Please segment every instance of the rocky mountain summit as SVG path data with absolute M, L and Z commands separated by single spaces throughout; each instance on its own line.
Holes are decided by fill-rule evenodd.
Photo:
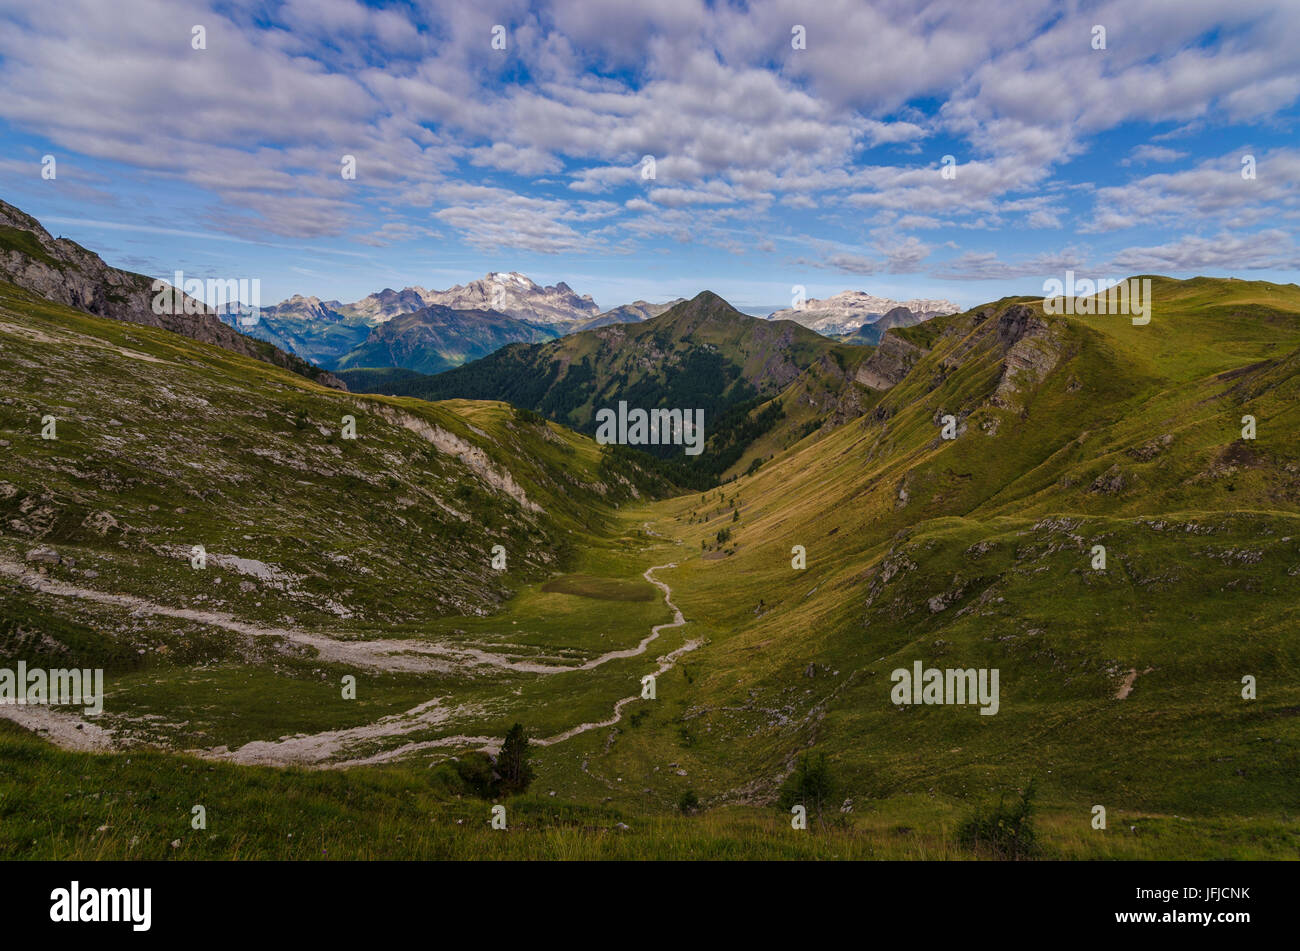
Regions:
M 420 286 L 410 286 L 399 291 L 387 288 L 350 304 L 326 303 L 326 307 L 344 316 L 362 318 L 373 326 L 433 305 L 457 310 L 493 311 L 515 319 L 546 325 L 575 326 L 600 315 L 599 308 L 589 295 L 578 295 L 564 282 L 544 287 L 518 272 L 492 272 L 479 279 L 444 290 L 430 290 Z M 308 302 L 314 298 L 300 298 Z
M 292 317 L 305 320 L 316 320 L 334 322 L 344 319 L 343 308 L 347 306 L 336 300 L 324 301 L 315 296 L 304 296 L 296 293 L 290 298 L 274 306 L 262 309 L 264 315 L 272 315 L 282 317 Z
M 350 304 L 340 305 L 336 310 L 341 314 L 348 317 L 359 318 L 371 326 L 379 324 L 398 316 L 418 310 L 434 302 L 431 295 L 436 294 L 416 285 L 398 291 L 391 288 L 386 288 Z
M 540 286 L 524 275 L 516 272 L 493 272 L 480 279 L 439 292 L 428 292 L 426 302 L 456 309 L 493 310 L 519 320 L 543 324 L 571 324 L 591 319 L 601 313 L 590 295 L 577 295 L 564 281 L 552 286 Z

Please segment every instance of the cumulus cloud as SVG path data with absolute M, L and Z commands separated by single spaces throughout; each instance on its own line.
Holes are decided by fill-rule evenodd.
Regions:
M 1183 273 L 1207 270 L 1300 270 L 1300 251 L 1291 235 L 1278 229 L 1269 229 L 1251 234 L 1222 232 L 1212 237 L 1189 235 L 1172 242 L 1156 246 L 1126 248 L 1114 256 L 1110 268 L 1127 273 Z
M 1099 232 L 1193 221 L 1203 226 L 1212 222 L 1236 226 L 1266 223 L 1300 215 L 1300 149 L 1279 149 L 1256 153 L 1244 149 L 1202 162 L 1190 169 L 1144 176 L 1126 184 L 1097 189 L 1095 202 L 1098 213 L 1080 227 L 1083 232 Z M 1254 165 L 1254 177 L 1243 177 L 1243 159 L 1249 156 Z

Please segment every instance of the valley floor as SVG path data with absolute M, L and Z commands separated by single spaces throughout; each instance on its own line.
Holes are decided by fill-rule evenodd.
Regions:
M 274 737 L 281 713 L 257 703 L 223 705 L 258 721 L 242 729 L 185 715 L 176 684 L 128 683 L 115 686 L 108 706 L 133 713 L 93 722 L 34 708 L 0 708 L 15 725 L 0 725 L 0 855 L 10 858 L 688 858 L 960 859 L 981 857 L 958 843 L 958 827 L 973 814 L 1035 779 L 1040 789 L 1036 855 L 1045 858 L 1294 858 L 1300 855 L 1300 826 L 1293 803 L 1262 797 L 1258 809 L 1225 808 L 1187 789 L 1182 810 L 1167 808 L 1182 754 L 1166 749 L 1143 764 L 1143 722 L 1166 714 L 1145 704 L 1131 673 L 1104 702 L 1054 704 L 1051 715 L 1032 714 L 1015 743 L 969 737 L 944 744 L 859 730 L 848 698 L 861 686 L 829 665 L 814 637 L 791 677 L 774 668 L 735 662 L 736 653 L 763 653 L 762 606 L 740 627 L 719 608 L 742 600 L 749 583 L 725 558 L 702 558 L 682 517 L 699 505 L 685 499 L 625 511 L 622 537 L 582 555 L 572 583 L 529 587 L 496 615 L 442 631 L 374 639 L 259 627 L 224 616 L 189 612 L 50 580 L 9 559 L 0 561 L 0 576 L 35 600 L 71 599 L 163 623 L 171 618 L 317 651 L 315 661 L 337 671 L 359 669 L 362 695 L 373 679 L 385 700 L 360 717 L 318 691 L 293 698 L 316 709 L 292 715 L 315 728 Z M 517 720 L 529 727 L 538 775 L 528 794 L 507 799 L 507 830 L 490 828 L 490 802 L 468 794 L 445 763 L 458 752 L 498 749 L 505 727 Z M 801 748 L 831 749 L 838 774 L 834 802 L 802 832 L 775 803 L 780 785 Z M 1120 696 L 1137 714 L 1128 743 L 1119 743 L 1091 706 L 1114 710 Z M 1088 774 L 1120 769 L 1129 803 L 1111 790 L 1087 796 Z M 233 672 L 216 670 L 205 687 L 201 670 L 185 677 L 200 697 L 230 687 Z M 1277 742 L 1294 742 L 1285 704 L 1270 720 Z M 646 601 L 630 587 L 641 564 L 658 597 Z M 1110 802 L 1105 831 L 1092 828 L 1094 797 Z M 656 699 L 641 699 L 641 677 L 656 675 Z M 195 805 L 206 809 L 207 828 L 190 828 Z M 227 741 L 205 747 L 188 741 L 196 733 Z M 683 815 L 680 803 L 689 791 L 700 804 Z M 168 701 L 168 718 L 149 712 Z

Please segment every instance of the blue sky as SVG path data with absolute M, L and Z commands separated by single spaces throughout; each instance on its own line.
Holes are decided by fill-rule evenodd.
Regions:
M 1300 2 L 1171 2 L 749 2 L 567 0 L 563 3 L 125 0 L 0 0 L 0 195 L 117 265 L 152 275 L 261 279 L 263 305 L 297 293 L 350 301 L 387 286 L 443 288 L 498 270 L 518 270 L 545 284 L 562 280 L 607 308 L 635 299 L 664 300 L 710 288 L 752 313 L 789 306 L 795 284 L 815 298 L 854 288 L 894 298 L 948 298 L 966 307 L 1011 293 L 1033 294 L 1068 268 L 1090 277 L 1209 274 L 1288 282 L 1300 280 L 1297 119 L 1300 113 Z M 344 155 L 356 157 L 356 179 L 340 175 Z M 55 179 L 41 177 L 43 156 L 55 156 Z M 1242 178 L 1243 157 L 1254 157 L 1255 178 Z M 495 26 L 504 27 L 505 50 L 492 48 Z M 940 174 L 944 155 L 956 160 L 954 177 Z M 202 26 L 206 49 L 194 49 L 194 27 Z M 654 157 L 654 178 L 643 177 L 644 156 Z M 1105 27 L 1105 49 L 1094 49 L 1097 26 Z

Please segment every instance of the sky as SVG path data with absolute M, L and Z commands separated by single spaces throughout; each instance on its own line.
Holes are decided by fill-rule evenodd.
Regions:
M 947 298 L 965 308 L 1009 294 L 1039 294 L 1049 278 L 1216 275 L 1290 283 L 1300 280 L 1300 136 L 1300 1 L 1125 0 L 1098 3 L 1025 0 L 738 2 L 595 0 L 360 3 L 355 0 L 0 0 L 0 196 L 120 267 L 158 277 L 260 279 L 263 306 L 297 293 L 350 302 L 385 287 L 445 288 L 496 271 L 519 271 L 546 285 L 562 280 L 606 309 L 637 299 L 664 301 L 710 289 L 753 314 L 791 306 L 797 289 L 818 298 L 852 288 L 891 298 Z

